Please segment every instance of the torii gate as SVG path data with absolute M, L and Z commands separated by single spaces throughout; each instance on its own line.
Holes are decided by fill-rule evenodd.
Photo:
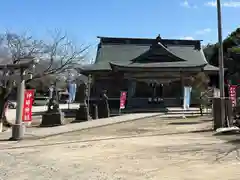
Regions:
M 14 80 L 17 84 L 18 88 L 17 95 L 17 100 L 16 119 L 15 124 L 13 124 L 12 129 L 12 137 L 9 139 L 12 140 L 21 140 L 23 137 L 24 133 L 23 129 L 24 129 L 22 121 L 22 112 L 24 100 L 25 85 L 25 81 L 31 79 L 32 79 L 32 74 L 26 74 L 26 70 L 32 67 L 33 68 L 35 67 L 35 63 L 36 65 L 39 61 L 39 60 L 32 58 L 26 58 L 23 60 L 29 60 L 18 64 L 12 64 L 0 65 L 0 70 L 5 70 L 3 69 L 12 70 L 20 70 L 20 77 L 19 75 L 5 76 L 3 80 Z

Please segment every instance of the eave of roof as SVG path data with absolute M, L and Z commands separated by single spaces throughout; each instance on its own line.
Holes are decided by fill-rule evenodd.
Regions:
M 139 71 L 157 71 L 161 72 L 176 71 L 193 71 L 198 70 L 196 71 L 203 70 L 203 68 L 208 64 L 196 65 L 187 65 L 183 63 L 179 64 L 172 64 L 172 66 L 169 66 L 169 63 L 164 63 L 166 64 L 160 63 L 150 63 L 146 65 L 145 63 L 144 65 L 142 64 L 136 63 L 128 65 L 123 65 L 114 63 L 110 63 L 110 65 L 114 72 L 115 71 L 132 71 L 130 72 Z

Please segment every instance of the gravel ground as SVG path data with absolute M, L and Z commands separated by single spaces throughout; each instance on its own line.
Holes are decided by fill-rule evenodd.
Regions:
M 211 122 L 201 118 L 179 119 L 165 119 L 159 118 L 150 118 L 81 131 L 47 138 L 35 141 L 9 142 L 0 142 L 0 179 L 7 180 L 45 180 L 49 179 L 58 180 L 114 180 L 151 179 L 162 180 L 166 179 L 173 180 L 212 180 L 216 179 L 223 180 L 237 180 L 240 178 L 238 154 L 238 136 L 213 136 L 212 132 L 204 131 L 211 128 Z

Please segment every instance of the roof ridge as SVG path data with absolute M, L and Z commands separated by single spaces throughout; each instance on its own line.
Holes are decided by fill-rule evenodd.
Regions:
M 115 45 L 149 45 L 153 44 L 156 40 L 156 38 L 133 38 L 115 37 L 97 37 L 100 38 L 100 44 L 103 45 L 108 45 L 106 44 Z M 196 49 L 201 49 L 201 40 L 191 40 L 173 39 L 167 39 L 161 38 L 160 40 L 163 44 L 170 45 L 176 45 L 181 46 L 179 45 L 190 46 L 195 46 Z
M 122 37 L 106 36 L 97 36 L 97 38 L 102 39 L 119 39 L 124 40 L 124 39 L 128 40 L 126 39 L 133 40 L 156 40 L 156 38 L 152 38 L 136 37 Z M 170 40 L 185 41 L 204 41 L 202 40 L 186 39 L 182 39 L 170 38 L 172 39 L 168 38 L 161 38 L 161 40 L 168 40 L 172 41 Z

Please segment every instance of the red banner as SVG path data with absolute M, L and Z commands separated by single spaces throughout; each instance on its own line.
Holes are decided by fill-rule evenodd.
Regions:
M 23 111 L 22 118 L 23 122 L 31 122 L 32 120 L 32 107 L 34 98 L 34 94 L 35 90 L 25 90 L 24 97 Z
M 237 85 L 229 85 L 229 96 L 232 102 L 232 106 L 235 107 L 237 104 L 236 93 Z
M 127 96 L 127 92 L 122 91 L 120 95 L 120 109 L 125 109 L 125 105 Z

